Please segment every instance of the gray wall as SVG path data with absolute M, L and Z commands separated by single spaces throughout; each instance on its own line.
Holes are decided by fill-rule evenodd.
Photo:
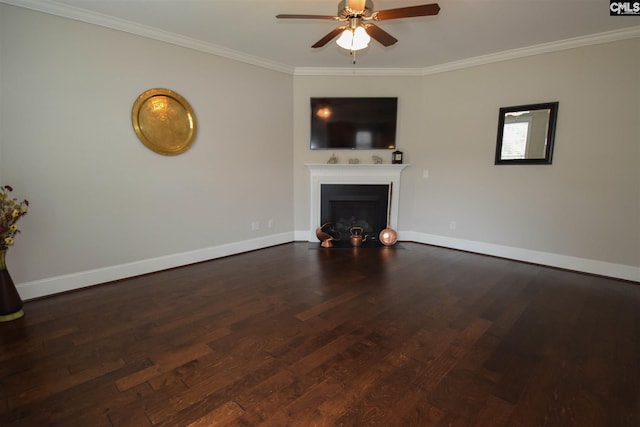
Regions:
M 291 128 L 292 124 L 292 76 L 285 74 L 105 28 L 0 4 L 0 149 L 0 180 L 15 187 L 14 195 L 31 199 L 31 212 L 19 222 L 22 232 L 7 255 L 10 271 L 24 298 L 129 275 L 291 239 L 293 225 Z M 185 97 L 194 109 L 200 127 L 193 147 L 179 156 L 166 157 L 150 151 L 137 138 L 131 125 L 131 108 L 139 93 L 156 86 L 171 89 Z M 251 222 L 260 221 L 260 230 L 252 231 Z M 37 281 L 61 278 L 48 284 Z M 225 251 L 225 245 L 236 245 Z

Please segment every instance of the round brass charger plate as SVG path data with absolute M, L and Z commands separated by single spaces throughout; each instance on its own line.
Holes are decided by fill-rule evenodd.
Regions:
M 144 145 L 156 153 L 167 155 L 176 155 L 184 152 L 190 147 L 194 140 L 197 128 L 195 114 L 187 101 L 177 93 L 169 89 L 155 88 L 143 92 L 135 101 L 132 110 L 132 122 L 135 133 Z

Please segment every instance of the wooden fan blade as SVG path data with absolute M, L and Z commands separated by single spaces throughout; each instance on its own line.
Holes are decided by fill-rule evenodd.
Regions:
M 310 19 L 333 20 L 338 20 L 340 19 L 336 16 L 326 15 L 314 15 L 294 14 L 280 14 L 276 15 L 277 20 L 278 19 Z
M 321 47 L 325 45 L 339 34 L 345 30 L 346 28 L 347 27 L 344 26 L 336 28 L 326 35 L 312 46 L 312 48 L 317 48 Z
M 376 21 L 413 17 L 436 15 L 439 13 L 440 8 L 437 3 L 423 5 L 406 7 L 379 11 L 374 13 L 373 17 Z
M 367 33 L 371 37 L 386 47 L 390 46 L 396 43 L 398 40 L 387 32 L 381 28 L 376 25 L 372 24 L 366 24 L 364 26 Z

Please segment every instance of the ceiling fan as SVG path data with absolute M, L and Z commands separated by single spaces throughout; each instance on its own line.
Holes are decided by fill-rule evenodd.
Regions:
M 337 16 L 325 15 L 280 14 L 275 17 L 281 19 L 316 19 L 337 21 L 345 24 L 334 29 L 314 44 L 311 48 L 318 48 L 323 46 L 340 34 L 342 34 L 337 41 L 338 45 L 352 52 L 367 47 L 371 37 L 386 47 L 395 44 L 398 40 L 380 27 L 371 22 L 413 17 L 437 15 L 441 7 L 436 3 L 374 11 L 372 0 L 341 0 L 339 3 Z

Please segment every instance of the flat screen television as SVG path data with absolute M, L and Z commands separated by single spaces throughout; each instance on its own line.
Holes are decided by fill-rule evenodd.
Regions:
M 396 141 L 397 107 L 398 97 L 337 97 L 327 98 L 311 97 L 310 101 L 311 109 L 311 131 L 310 146 L 311 150 L 336 149 L 360 149 L 364 150 L 381 149 L 396 149 Z

